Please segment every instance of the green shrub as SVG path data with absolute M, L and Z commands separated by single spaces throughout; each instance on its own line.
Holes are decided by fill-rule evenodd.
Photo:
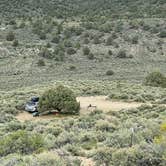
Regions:
M 14 118 L 15 117 L 10 114 L 6 114 L 8 113 L 1 112 L 0 115 L 0 123 L 4 123 L 12 121 Z
M 106 45 L 108 46 L 113 44 L 113 37 L 111 36 L 109 36 L 106 41 Z
M 158 72 L 153 72 L 149 74 L 145 79 L 145 85 L 149 86 L 160 87 L 166 88 L 166 78 L 162 73 Z
M 51 51 L 45 47 L 43 47 L 39 53 L 39 56 L 50 59 L 53 58 L 53 55 Z
M 15 35 L 14 32 L 10 31 L 10 33 L 9 31 L 6 37 L 6 40 L 9 41 L 13 41 L 15 39 Z
M 92 154 L 93 160 L 96 162 L 97 166 L 102 165 L 108 166 L 111 165 L 112 151 L 113 150 L 107 147 L 102 147 L 104 148 L 98 148 L 94 154 Z
M 108 33 L 113 30 L 113 25 L 110 23 L 106 23 L 102 25 L 101 25 L 99 29 L 99 30 L 103 32 Z
M 166 31 L 161 31 L 159 35 L 160 38 L 166 38 Z
M 0 161 L 1 165 L 6 166 L 26 166 L 24 165 L 29 166 L 67 166 L 68 163 L 68 166 L 71 161 L 65 161 L 68 159 L 62 159 L 57 153 L 53 152 L 41 152 L 43 153 L 33 155 L 35 154 L 21 156 L 20 154 L 15 154 L 9 155 L 0 159 Z
M 76 53 L 76 50 L 73 48 L 68 48 L 67 50 L 67 54 L 70 55 L 72 55 Z
M 37 34 L 41 34 L 40 33 L 43 29 L 43 24 L 42 20 L 37 20 L 33 23 L 32 27 L 33 29 L 33 33 Z
M 16 21 L 14 20 L 10 20 L 9 23 L 9 25 L 16 25 Z
M 45 61 L 43 59 L 39 59 L 37 63 L 38 66 L 45 66 Z
M 106 75 L 110 76 L 113 75 L 114 75 L 114 71 L 112 70 L 108 70 L 106 73 Z
M 90 50 L 89 47 L 84 47 L 83 50 L 83 54 L 85 55 L 89 55 L 90 54 Z
M 39 108 L 40 112 L 51 110 L 57 110 L 59 112 L 71 114 L 77 114 L 79 113 L 80 105 L 76 100 L 76 98 L 74 94 L 71 90 L 66 87 L 60 85 L 56 88 L 55 89 L 51 89 L 45 92 L 40 99 L 39 104 Z
M 52 42 L 58 44 L 60 41 L 60 36 L 58 34 L 56 37 L 55 35 L 51 41 Z
M 96 35 L 93 40 L 93 43 L 96 44 L 100 44 L 101 42 L 99 36 Z
M 74 46 L 77 50 L 80 49 L 81 46 L 79 42 L 76 42 Z
M 85 38 L 83 42 L 85 44 L 89 44 L 90 42 L 91 41 L 87 38 Z
M 14 40 L 12 45 L 14 46 L 12 47 L 18 47 L 19 43 L 19 41 L 15 39 L 16 40 Z
M 89 60 L 93 60 L 94 58 L 94 54 L 93 53 L 89 53 L 87 56 L 87 57 Z
M 30 153 L 40 151 L 43 147 L 44 149 L 44 141 L 40 134 L 34 134 L 27 132 L 23 130 L 18 130 L 20 131 L 17 131 L 7 135 L 4 137 L 0 139 L 0 156 L 4 156 L 13 153 L 28 154 Z
M 45 40 L 46 38 L 47 37 L 45 32 L 41 32 L 39 33 L 39 37 L 41 40 Z
M 19 26 L 20 29 L 24 28 L 26 26 L 25 22 L 21 22 Z
M 61 61 L 61 62 L 65 60 L 65 52 L 61 51 L 58 52 L 58 53 L 54 55 L 54 59 L 57 61 Z
M 77 134 L 73 132 L 69 132 L 65 131 L 63 132 L 59 135 L 55 141 L 55 147 L 59 148 L 64 146 L 68 144 L 77 144 L 79 142 L 79 138 Z
M 74 145 L 68 144 L 67 146 L 66 144 L 65 150 L 66 148 L 68 152 L 69 152 L 74 156 L 84 156 L 85 155 L 83 151 L 82 153 L 82 149 L 76 145 Z
M 65 40 L 64 42 L 64 46 L 67 47 L 72 47 L 73 45 L 71 41 L 69 40 Z
M 120 50 L 117 55 L 118 58 L 127 58 L 126 51 L 124 50 Z
M 73 71 L 76 70 L 76 66 L 72 65 L 69 67 L 69 70 Z
M 151 33 L 155 34 L 159 32 L 159 29 L 157 27 L 153 27 L 151 30 Z
M 118 37 L 116 33 L 114 31 L 112 34 L 112 39 L 117 39 Z
M 51 43 L 48 42 L 46 45 L 47 48 L 51 48 Z
M 134 20 L 131 20 L 129 23 L 131 29 L 138 29 L 139 28 L 139 24 L 138 21 Z
M 84 32 L 83 37 L 88 38 L 89 38 L 90 35 L 88 31 L 86 32 Z
M 44 152 L 42 153 L 37 155 L 37 157 L 35 156 L 33 156 L 33 158 L 30 164 L 28 165 L 34 165 L 38 166 L 36 165 L 45 166 L 54 166 L 52 165 L 61 166 L 66 166 L 66 161 L 59 156 L 55 153 L 48 152 Z M 26 160 L 26 164 L 27 162 L 29 160 Z
M 144 23 L 143 28 L 145 31 L 151 30 L 150 29 L 151 27 L 149 25 L 145 24 Z
M 112 50 L 109 50 L 108 53 L 109 55 L 113 55 L 113 54 Z
M 116 128 L 117 127 L 113 124 L 107 121 L 103 120 L 98 120 L 95 126 L 96 130 L 99 130 L 105 132 L 103 131 L 110 132 L 114 132 L 114 131 Z
M 138 36 L 134 36 L 131 40 L 132 44 L 137 44 L 138 42 L 138 38 L 139 40 Z

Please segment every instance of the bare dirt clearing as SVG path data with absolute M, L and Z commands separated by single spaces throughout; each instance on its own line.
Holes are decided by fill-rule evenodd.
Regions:
M 120 111 L 118 110 L 125 109 L 136 108 L 142 105 L 143 103 L 130 102 L 116 101 L 107 100 L 107 96 L 92 96 L 88 97 L 79 97 L 76 99 L 80 102 L 81 108 L 80 113 L 84 115 L 85 114 L 90 113 L 88 112 L 92 111 L 97 108 L 98 109 L 103 110 L 101 111 L 107 112 L 111 110 L 116 111 Z M 47 120 L 52 119 L 56 117 L 58 118 L 61 117 L 62 119 L 62 116 L 58 115 L 51 115 L 36 117 L 35 118 L 30 114 L 26 112 L 23 112 L 16 116 L 16 117 L 19 121 L 23 122 L 27 120 L 31 120 L 33 119 L 38 120 L 45 119 Z M 96 108 L 95 107 L 87 108 L 91 103 L 92 106 L 96 106 Z
M 136 108 L 142 105 L 144 103 L 131 102 L 115 101 L 107 100 L 107 96 L 92 96 L 88 97 L 79 97 L 76 99 L 80 102 L 81 106 L 81 114 L 86 114 L 93 110 L 94 109 L 93 107 L 88 109 L 87 108 L 90 103 L 92 106 L 96 106 L 96 108 L 101 110 L 105 112 L 107 112 L 111 110 L 116 111 L 118 111 L 122 109 Z

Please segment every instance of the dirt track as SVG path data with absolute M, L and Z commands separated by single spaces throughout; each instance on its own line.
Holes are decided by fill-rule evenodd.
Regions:
M 118 110 L 124 109 L 135 108 L 140 106 L 144 103 L 140 103 L 132 102 L 133 103 L 118 101 L 113 101 L 107 100 L 107 96 L 92 96 L 88 97 L 79 97 L 76 99 L 80 102 L 81 108 L 80 113 L 82 114 L 86 114 L 95 109 L 95 108 L 87 108 L 90 103 L 92 106 L 96 106 L 96 108 L 102 110 L 102 111 L 107 112 L 111 110 L 116 111 L 120 111 Z M 17 116 L 16 117 L 19 121 L 23 122 L 27 120 L 33 120 L 31 119 L 36 120 L 47 119 L 52 119 L 58 116 L 56 115 L 52 115 L 37 117 L 34 118 L 32 115 L 26 112 L 22 112 L 24 113 L 21 113 Z

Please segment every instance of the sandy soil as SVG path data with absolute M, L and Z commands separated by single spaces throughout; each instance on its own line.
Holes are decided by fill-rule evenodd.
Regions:
M 95 164 L 92 159 L 90 159 L 83 157 L 79 157 L 80 160 L 82 160 L 81 166 L 95 166 Z
M 80 102 L 81 106 L 81 114 L 85 114 L 89 112 L 94 109 L 96 108 L 92 108 L 94 107 L 87 109 L 87 108 L 90 103 L 92 106 L 96 106 L 97 108 L 97 109 L 104 110 L 102 111 L 107 112 L 111 110 L 116 111 L 120 111 L 118 110 L 124 109 L 135 108 L 140 106 L 144 103 L 129 102 L 131 103 L 128 102 L 116 101 L 107 100 L 107 96 L 92 96 L 88 97 L 79 97 L 76 99 Z
M 107 96 L 91 96 L 89 97 L 79 97 L 76 99 L 80 102 L 81 108 L 80 113 L 82 114 L 86 114 L 90 112 L 97 108 L 98 109 L 102 110 L 106 112 L 111 111 L 109 110 L 118 111 L 122 109 L 136 108 L 142 105 L 143 103 L 130 102 L 115 101 L 107 100 Z M 54 119 L 56 117 L 61 117 L 57 115 L 51 115 L 36 117 L 34 117 L 30 114 L 26 112 L 23 112 L 16 116 L 16 117 L 19 121 L 23 122 L 27 120 L 33 120 L 50 119 Z M 96 108 L 93 107 L 91 108 L 87 108 L 89 105 L 90 103 L 92 106 L 96 106 Z

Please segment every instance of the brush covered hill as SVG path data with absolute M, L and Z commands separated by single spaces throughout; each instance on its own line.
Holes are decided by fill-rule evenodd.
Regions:
M 166 90 L 165 86 L 166 60 L 166 0 L 160 0 L 46 0 L 0 0 L 0 15 L 1 19 L 0 26 L 0 166 L 17 166 L 19 165 L 38 166 L 42 165 L 47 166 L 75 166 L 86 165 L 97 166 L 101 165 L 124 166 L 166 166 L 166 124 L 165 120 L 166 114 Z M 44 117 L 40 121 L 36 119 L 25 121 L 20 121 L 16 115 L 31 116 L 30 114 L 23 112 L 25 102 L 29 100 L 32 96 L 40 96 L 46 91 L 51 88 L 56 88 L 60 83 L 72 90 L 77 96 L 98 95 L 108 96 L 107 100 L 118 100 L 124 102 L 139 102 L 145 104 L 137 108 L 117 110 L 96 110 L 76 116 L 56 116 L 51 119 Z M 147 77 L 145 76 L 155 70 L 160 72 L 154 72 Z M 145 86 L 141 83 L 145 80 Z
M 0 5 L 1 15 L 4 16 L 14 17 L 17 16 L 27 16 L 32 17 L 30 16 L 44 15 L 57 16 L 58 18 L 62 18 L 74 16 L 100 16 L 106 16 L 116 18 L 126 18 L 151 17 L 165 17 L 165 6 L 166 8 L 165 0 L 146 0 L 148 1 L 140 0 L 102 0 L 104 1 L 96 0 L 92 0 L 94 1 L 88 0 L 47 0 L 49 1 L 41 0 L 1 0 Z
M 128 80 L 136 82 L 142 82 L 146 74 L 154 70 L 158 70 L 165 74 L 166 56 L 165 54 L 166 50 L 166 15 L 165 10 L 166 4 L 164 0 L 147 0 L 146 2 L 142 0 L 110 0 L 101 1 L 97 0 L 92 1 L 88 0 L 50 0 L 46 1 L 42 0 L 0 0 L 0 11 L 1 20 L 0 29 L 0 76 L 0 89 L 11 89 L 14 87 L 20 87 L 58 80 Z
M 133 82 L 142 82 L 145 76 L 149 73 L 155 70 L 158 70 L 164 74 L 166 71 L 165 64 L 166 66 L 166 22 L 164 18 L 131 19 L 121 19 L 116 20 L 108 19 L 99 19 L 95 21 L 86 20 L 82 21 L 78 20 L 73 21 L 69 19 L 65 21 L 54 17 L 41 17 L 39 18 L 31 18 L 31 20 L 23 19 L 11 19 L 8 21 L 3 21 L 0 26 L 0 59 L 0 72 L 1 76 L 0 81 L 0 89 L 9 89 L 43 83 L 58 80 L 101 80 L 105 81 L 120 80 L 125 80 Z

